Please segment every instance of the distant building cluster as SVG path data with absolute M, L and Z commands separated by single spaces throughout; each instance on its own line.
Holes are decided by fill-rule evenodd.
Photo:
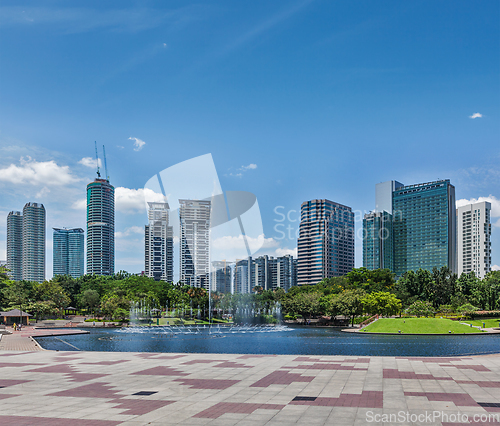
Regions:
M 376 209 L 363 217 L 363 266 L 369 269 L 387 268 L 399 276 L 410 270 L 439 268 L 445 265 L 456 274 L 475 272 L 476 276 L 483 278 L 491 269 L 491 231 L 490 216 L 491 204 L 487 202 L 472 204 L 456 208 L 455 189 L 448 179 L 406 186 L 396 181 L 385 182 L 376 185 Z
M 473 272 L 482 279 L 491 269 L 491 203 L 480 202 L 456 208 L 455 187 L 447 180 L 407 185 L 394 180 L 377 184 L 375 188 L 375 209 L 363 216 L 363 266 L 369 269 L 388 268 L 398 277 L 410 270 L 440 268 L 444 265 L 457 274 Z M 210 226 L 212 205 L 210 201 L 181 199 L 179 203 L 179 280 L 186 285 L 224 293 L 252 293 L 258 288 L 265 290 L 282 289 L 286 291 L 297 285 L 314 285 L 323 279 L 345 275 L 353 269 L 355 264 L 355 232 L 354 213 L 350 207 L 324 198 L 302 202 L 296 259 L 290 255 L 275 257 L 265 255 L 230 261 L 210 258 Z M 46 211 L 43 204 L 28 202 L 21 211 L 11 211 L 7 218 L 7 258 L 4 262 L 12 279 L 42 282 L 45 278 Z M 113 275 L 115 267 L 115 209 L 114 188 L 107 177 L 102 179 L 98 171 L 97 179 L 87 185 L 87 209 L 86 274 Z M 150 202 L 148 206 L 148 223 L 145 227 L 145 275 L 156 280 L 172 282 L 174 278 L 174 230 L 170 220 L 169 204 L 165 202 Z M 77 277 L 84 275 L 85 231 L 81 228 L 67 228 L 53 228 L 53 274 Z

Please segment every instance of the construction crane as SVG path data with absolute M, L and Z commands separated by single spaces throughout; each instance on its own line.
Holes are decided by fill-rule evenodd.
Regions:
M 100 177 L 99 160 L 98 155 L 97 144 L 95 140 L 95 149 L 96 159 L 97 175 L 99 179 Z
M 105 169 L 105 176 L 107 181 L 109 182 L 109 177 L 107 169 L 107 164 L 105 152 L 105 147 L 103 144 L 103 154 Z

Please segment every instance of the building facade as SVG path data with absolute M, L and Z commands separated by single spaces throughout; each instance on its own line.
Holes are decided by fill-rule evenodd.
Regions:
M 6 251 L 7 258 L 6 267 L 10 270 L 9 275 L 13 280 L 18 281 L 22 280 L 22 214 L 18 211 L 11 211 L 7 217 L 7 253 Z
M 158 281 L 160 280 L 169 282 L 173 282 L 173 228 L 169 224 L 169 207 L 168 203 L 149 202 L 148 216 L 149 222 L 145 227 L 145 275 Z
M 297 285 L 315 285 L 324 278 L 345 275 L 354 268 L 354 215 L 351 208 L 325 199 L 306 201 L 301 206 L 301 218 L 298 242 L 298 255 L 297 278 Z
M 448 179 L 400 187 L 393 192 L 394 273 L 399 276 L 410 270 L 416 270 L 420 268 L 430 270 L 435 267 L 448 266 L 452 272 L 457 272 L 456 257 L 456 222 L 455 189 Z
M 394 258 L 393 235 L 392 222 L 393 216 L 385 210 L 380 212 L 373 212 L 364 215 L 363 224 L 363 266 L 371 270 L 380 268 L 394 270 Z
M 491 204 L 487 201 L 462 206 L 457 209 L 457 250 L 458 274 L 474 272 L 477 277 L 484 278 L 491 269 Z
M 185 284 L 193 287 L 204 288 L 208 291 L 210 286 L 210 225 L 211 201 L 201 200 L 189 200 L 179 199 L 180 239 L 180 281 Z
M 28 281 L 33 281 L 41 283 L 45 280 L 45 249 L 46 227 L 46 213 L 43 204 L 30 202 L 25 205 L 23 209 L 22 228 L 22 279 Z
M 76 279 L 84 275 L 84 230 L 81 228 L 53 228 L 53 275 L 69 275 Z
M 95 180 L 87 185 L 87 273 L 101 275 L 114 275 L 114 217 L 115 213 L 114 188 L 107 179 L 96 178 Z
M 232 287 L 232 271 L 233 269 L 231 263 L 224 261 L 212 261 L 212 289 L 218 292 L 231 294 L 233 292 Z

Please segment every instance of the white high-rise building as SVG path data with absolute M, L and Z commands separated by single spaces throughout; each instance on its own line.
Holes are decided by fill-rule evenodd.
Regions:
M 43 204 L 29 202 L 23 207 L 22 230 L 22 279 L 28 281 L 33 281 L 41 283 L 45 280 L 45 256 L 46 214 Z
M 169 224 L 169 203 L 149 202 L 148 218 L 149 224 L 145 226 L 145 275 L 158 281 L 160 280 L 169 282 L 173 282 L 173 228 Z
M 484 278 L 487 273 L 491 271 L 491 227 L 490 218 L 491 204 L 488 202 L 481 202 L 470 204 L 457 208 L 457 243 L 458 274 L 474 272 L 477 277 Z
M 179 199 L 180 237 L 180 281 L 185 284 L 193 287 L 204 288 L 208 291 L 210 283 L 210 229 L 211 201 L 201 200 L 191 200 Z

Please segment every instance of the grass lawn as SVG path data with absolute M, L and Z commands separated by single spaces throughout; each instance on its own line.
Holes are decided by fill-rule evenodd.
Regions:
M 363 331 L 369 332 L 388 333 L 398 333 L 399 329 L 403 334 L 422 333 L 438 333 L 447 334 L 450 330 L 454 333 L 461 333 L 459 334 L 478 332 L 479 330 L 459 323 L 458 321 L 453 321 L 448 319 L 434 318 L 382 318 L 364 328 Z
M 482 327 L 483 321 L 485 324 L 485 328 L 498 328 L 500 319 L 494 319 L 488 318 L 490 319 L 486 319 L 480 320 L 482 319 L 474 320 L 464 320 L 463 322 L 474 325 L 474 326 L 478 326 Z

